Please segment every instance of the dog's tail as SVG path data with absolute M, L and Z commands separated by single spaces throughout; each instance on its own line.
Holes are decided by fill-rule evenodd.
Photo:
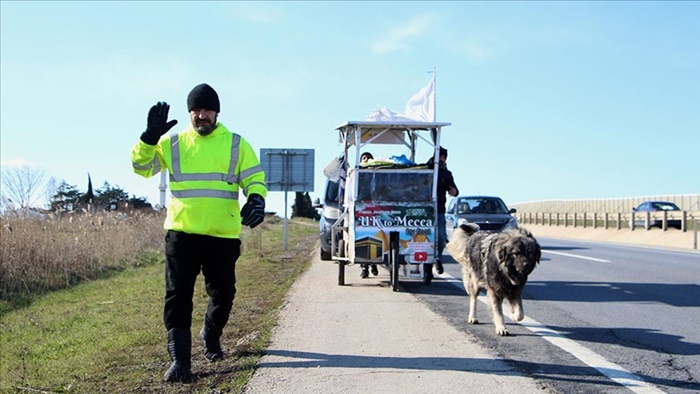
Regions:
M 446 248 L 452 257 L 459 262 L 463 264 L 468 264 L 468 260 L 467 245 L 470 237 L 481 229 L 477 224 L 460 220 L 459 224 L 459 229 L 455 229 L 449 243 L 446 244 Z

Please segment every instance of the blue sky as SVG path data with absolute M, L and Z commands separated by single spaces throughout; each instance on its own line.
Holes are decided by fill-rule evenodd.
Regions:
M 158 101 L 168 101 L 179 132 L 187 124 L 186 96 L 193 86 L 205 81 L 216 89 L 221 99 L 220 122 L 246 138 L 258 152 L 262 148 L 314 149 L 317 174 L 312 199 L 323 194 L 322 168 L 341 151 L 335 127 L 349 120 L 362 120 L 380 105 L 401 112 L 407 100 L 429 82 L 433 68 L 437 70 L 437 121 L 453 123 L 443 130 L 442 144 L 449 149 L 448 165 L 462 194 L 499 195 L 509 204 L 552 199 L 608 198 L 700 193 L 700 2 L 435 2 L 121 2 L 1 1 L 0 8 L 0 157 L 4 166 L 22 161 L 44 169 L 52 176 L 85 190 L 88 172 L 97 188 L 105 181 L 156 204 L 158 177 L 145 179 L 131 173 L 130 150 L 145 127 L 147 110 Z M 268 198 L 268 210 L 284 213 L 284 192 L 272 192 Z M 378 155 L 402 154 L 379 150 Z

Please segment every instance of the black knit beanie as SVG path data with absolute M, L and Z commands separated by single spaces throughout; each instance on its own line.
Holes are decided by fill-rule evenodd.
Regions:
M 198 85 L 192 89 L 187 98 L 187 104 L 188 112 L 197 109 L 205 109 L 212 110 L 218 113 L 220 112 L 220 104 L 218 95 L 214 89 L 205 83 Z

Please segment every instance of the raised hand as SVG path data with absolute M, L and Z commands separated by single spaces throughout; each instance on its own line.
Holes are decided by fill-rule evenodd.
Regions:
M 174 126 L 179 122 L 176 120 L 167 121 L 170 106 L 165 102 L 158 102 L 157 104 L 151 107 L 148 114 L 146 131 L 141 136 L 141 140 L 145 143 L 151 145 L 156 145 L 161 136 L 165 134 Z

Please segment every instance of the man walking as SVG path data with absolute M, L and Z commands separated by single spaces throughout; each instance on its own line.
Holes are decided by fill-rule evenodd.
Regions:
M 206 83 L 194 87 L 186 99 L 191 123 L 187 129 L 177 134 L 165 135 L 178 121 L 168 120 L 169 104 L 160 101 L 149 110 L 146 129 L 131 152 L 133 170 L 138 175 L 150 177 L 166 169 L 170 172 L 171 197 L 165 221 L 166 285 L 164 308 L 164 324 L 167 331 L 167 348 L 172 364 L 164 376 L 166 382 L 189 382 L 193 380 L 191 369 L 191 330 L 193 306 L 192 300 L 196 278 L 202 271 L 209 300 L 200 335 L 204 344 L 205 358 L 211 362 L 224 358 L 220 338 L 229 318 L 236 290 L 235 264 L 240 254 L 240 236 L 242 225 L 254 227 L 263 222 L 266 196 L 265 176 L 253 149 L 243 137 L 230 131 L 218 121 L 220 106 L 218 93 Z M 241 210 L 239 199 L 245 195 L 248 199 Z
M 459 193 L 452 174 L 447 168 L 446 164 L 447 156 L 447 149 L 440 147 L 439 150 L 438 176 L 437 191 L 437 215 L 438 219 L 437 226 L 437 252 L 435 266 L 437 274 L 442 274 L 444 270 L 441 259 L 446 243 L 446 222 L 445 218 L 447 194 L 453 197 L 458 195 Z M 434 160 L 431 156 L 427 163 L 428 167 L 432 169 L 434 165 Z

